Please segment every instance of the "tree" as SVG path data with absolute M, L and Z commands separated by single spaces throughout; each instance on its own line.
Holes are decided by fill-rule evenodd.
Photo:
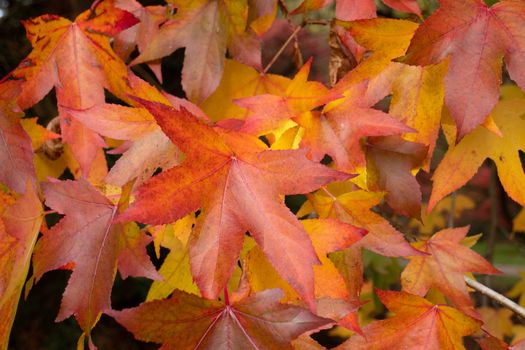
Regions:
M 19 299 L 50 270 L 71 270 L 55 321 L 74 317 L 80 329 L 78 348 L 103 346 L 100 319 L 111 317 L 141 341 L 161 344 L 160 349 L 320 349 L 338 344 L 340 349 L 463 349 L 477 342 L 484 349 L 521 349 L 524 345 L 519 327 L 513 326 L 512 314 L 525 318 L 525 309 L 498 292 L 510 286 L 495 287 L 489 278 L 477 283 L 471 273 L 502 274 L 493 264 L 499 246 L 523 244 L 521 237 L 505 238 L 498 226 L 525 205 L 525 176 L 519 153 L 525 149 L 524 119 L 525 0 L 502 0 L 490 6 L 481 0 L 440 1 L 437 11 L 430 1 L 372 0 L 301 1 L 293 6 L 284 1 L 166 0 L 166 4 L 146 6 L 134 0 L 98 0 L 73 20 L 49 13 L 23 21 L 32 50 L 0 83 L 0 317 L 0 347 L 7 350 Z M 131 307 L 117 307 L 112 297 L 121 278 L 148 285 L 147 295 Z M 55 97 L 56 115 L 31 117 L 51 92 Z M 180 74 L 166 67 L 171 57 L 184 49 Z M 167 92 L 167 83 L 181 83 L 178 97 Z M 512 297 L 523 296 L 523 280 L 509 292 Z M 487 207 L 490 215 L 468 213 L 474 206 Z M 489 217 L 487 238 L 467 233 L 480 232 Z M 515 230 L 523 229 L 523 211 L 515 218 Z M 497 327 L 490 318 L 507 322 L 508 328 Z

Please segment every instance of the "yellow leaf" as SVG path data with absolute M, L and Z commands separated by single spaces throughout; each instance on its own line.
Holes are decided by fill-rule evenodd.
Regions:
M 315 250 L 322 264 L 313 266 L 314 272 L 314 277 L 315 295 L 316 299 L 329 298 L 347 300 L 357 296 L 350 296 L 345 286 L 345 281 L 333 263 L 328 257 L 327 254 L 336 250 L 345 249 L 362 237 L 362 233 L 357 229 L 351 225 L 345 224 L 337 220 L 329 219 L 321 220 L 316 219 L 301 221 L 306 231 L 309 235 Z M 296 302 L 301 299 L 295 290 L 291 288 L 289 284 L 280 277 L 265 256 L 262 250 L 256 246 L 249 251 L 245 260 L 247 269 L 247 274 L 250 284 L 254 291 L 259 291 L 272 288 L 279 288 L 283 290 L 285 294 L 284 300 L 292 302 Z
M 200 106 L 203 110 L 212 120 L 216 121 L 228 118 L 244 119 L 248 115 L 249 111 L 233 103 L 233 100 L 240 98 L 265 94 L 284 95 L 287 87 L 290 81 L 289 79 L 278 75 L 268 74 L 267 75 L 257 72 L 254 68 L 240 63 L 233 60 L 226 60 L 222 79 L 218 87 L 213 94 L 204 101 Z
M 367 79 L 371 79 L 380 73 L 390 64 L 393 59 L 404 55 L 418 26 L 416 23 L 403 20 L 380 18 L 369 19 L 350 22 L 337 22 L 342 26 L 348 29 L 358 43 L 373 52 L 370 56 L 363 61 L 337 84 L 336 89 L 342 88 L 344 91 L 344 86 L 352 85 Z
M 445 92 L 444 83 L 444 78 L 447 72 L 448 66 L 448 62 L 446 60 L 438 64 L 422 67 L 397 64 L 392 64 L 391 67 L 400 67 L 396 70 L 392 87 L 392 98 L 389 113 L 408 126 L 414 128 L 417 132 L 403 134 L 405 140 L 424 144 L 429 147 L 427 156 L 424 168 L 428 170 L 435 146 L 439 131 Z M 381 78 L 382 73 L 377 79 Z
M 413 219 L 410 221 L 409 226 L 416 229 L 419 235 L 424 236 L 430 236 L 436 231 L 447 227 L 447 223 L 449 218 L 450 212 L 452 205 L 452 198 L 449 196 L 442 200 L 431 212 L 427 214 L 424 209 L 427 206 L 424 206 L 421 221 Z M 455 219 L 459 218 L 464 210 L 469 210 L 474 208 L 475 204 L 473 200 L 466 196 L 461 194 L 457 194 L 455 199 L 454 210 L 454 217 Z
M 513 232 L 525 232 L 525 209 L 522 208 L 520 212 L 518 214 L 513 220 Z
M 193 226 L 195 222 L 195 218 L 194 214 L 189 214 L 173 223 L 165 225 L 149 226 L 147 231 L 154 237 L 154 245 L 157 258 L 160 258 L 160 248 L 161 246 L 166 248 L 173 249 L 173 247 L 178 246 L 178 240 L 184 245 L 186 245 Z
M 154 281 L 149 290 L 146 301 L 165 298 L 167 297 L 176 289 L 188 292 L 196 295 L 200 295 L 199 289 L 193 282 L 189 261 L 189 254 L 188 249 L 180 240 L 176 239 L 176 243 L 172 243 L 172 248 L 165 260 L 159 271 L 164 280 L 160 281 Z
M 33 150 L 36 150 L 42 146 L 46 141 L 60 137 L 59 135 L 48 130 L 42 126 L 37 123 L 38 118 L 26 118 L 20 119 L 20 123 L 26 132 L 31 138 Z
M 271 147 L 272 150 L 279 150 L 298 149 L 304 132 L 303 128 L 297 125 L 293 125 L 280 134 L 272 144 Z M 294 123 L 292 121 L 288 121 L 288 123 Z
M 480 314 L 482 319 L 484 323 L 484 327 L 488 330 L 490 334 L 497 338 L 502 339 L 506 336 L 513 336 L 513 325 L 511 319 L 514 313 L 510 310 L 505 308 L 501 308 L 497 309 L 488 307 L 482 307 L 477 309 Z
M 520 279 L 507 294 L 509 297 L 514 298 L 519 297 L 519 303 L 520 305 L 525 307 L 525 272 L 522 271 L 518 274 L 520 274 Z
M 160 246 L 171 249 L 163 263 L 159 271 L 160 274 L 164 280 L 153 282 L 148 293 L 147 301 L 164 298 L 170 295 L 176 289 L 182 290 L 193 294 L 200 295 L 199 289 L 193 281 L 189 261 L 188 239 L 191 233 L 195 218 L 194 214 L 189 214 L 172 224 L 155 226 L 148 227 L 148 231 L 153 235 L 156 255 L 160 257 Z
M 500 137 L 482 126 L 477 127 L 474 131 L 468 134 L 455 146 L 450 147 L 433 175 L 433 187 L 427 211 L 432 210 L 439 201 L 448 194 L 462 186 L 473 177 L 486 158 L 491 158 L 496 164 L 499 178 L 507 194 L 518 203 L 525 205 L 525 174 L 522 168 L 519 151 L 525 149 L 525 121 L 522 117 L 525 113 L 525 99 L 501 100 L 491 114 L 504 136 Z

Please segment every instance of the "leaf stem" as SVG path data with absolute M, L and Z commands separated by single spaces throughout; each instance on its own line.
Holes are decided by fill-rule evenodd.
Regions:
M 224 287 L 224 293 L 225 305 L 230 305 L 229 295 L 228 292 L 228 288 L 226 287 Z
M 302 26 L 299 26 L 295 28 L 295 29 L 285 42 L 276 53 L 270 61 L 263 70 L 263 74 L 266 74 L 267 72 L 271 67 L 284 51 L 286 48 L 291 42 L 297 34 L 302 28 Z
M 519 316 L 525 320 L 525 309 L 513 301 L 499 293 L 488 287 L 468 277 L 464 277 L 465 281 L 468 286 L 472 288 L 495 301 L 507 308 L 511 310 Z

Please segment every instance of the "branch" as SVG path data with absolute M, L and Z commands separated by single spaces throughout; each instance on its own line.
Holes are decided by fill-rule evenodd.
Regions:
M 474 289 L 484 295 L 492 299 L 502 305 L 506 307 L 514 312 L 519 316 L 525 320 L 525 309 L 513 301 L 499 293 L 488 287 L 474 280 L 467 277 L 464 277 L 466 284 L 470 287 Z
M 267 73 L 267 72 L 279 57 L 294 38 L 297 34 L 302 28 L 303 27 L 299 26 L 295 28 L 295 29 L 286 41 L 276 53 L 269 63 L 266 66 L 263 70 L 263 73 Z

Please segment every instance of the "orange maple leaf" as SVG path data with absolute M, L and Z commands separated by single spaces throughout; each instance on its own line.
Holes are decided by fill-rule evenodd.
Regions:
M 338 350 L 345 350 L 349 349 L 356 350 L 402 350 L 406 349 L 417 350 L 458 350 L 465 349 L 461 338 L 474 333 L 479 329 L 481 322 L 466 315 L 451 307 L 443 305 L 435 305 L 421 297 L 405 292 L 384 291 L 376 290 L 377 295 L 381 301 L 390 311 L 394 312 L 395 316 L 386 320 L 375 321 L 363 328 L 363 336 L 358 334 L 353 336 L 339 347 Z
M 450 56 L 449 68 L 445 80 L 446 91 L 445 102 L 457 124 L 459 140 L 484 121 L 498 101 L 498 93 L 502 78 L 502 56 L 505 55 L 505 63 L 510 76 L 521 88 L 525 88 L 525 77 L 523 70 L 525 39 L 522 22 L 525 14 L 525 5 L 523 1 L 503 0 L 490 7 L 481 0 L 440 0 L 440 8 L 431 15 L 417 30 L 408 49 L 405 63 L 417 65 L 426 65 L 436 63 Z
M 227 297 L 224 302 L 203 299 L 194 295 L 176 290 L 171 298 L 144 303 L 137 307 L 108 313 L 131 332 L 140 340 L 162 343 L 161 350 L 190 349 L 289 349 L 293 349 L 290 342 L 306 331 L 320 328 L 334 321 L 313 315 L 309 311 L 294 305 L 279 304 L 279 300 L 283 297 L 283 293 L 275 288 L 246 297 L 242 297 L 230 303 Z
M 301 224 L 283 203 L 281 195 L 307 193 L 331 181 L 348 179 L 349 175 L 333 170 L 307 159 L 305 150 L 270 151 L 264 143 L 254 136 L 207 125 L 183 108 L 179 110 L 162 104 L 142 100 L 141 102 L 156 119 L 164 132 L 186 155 L 187 159 L 181 166 L 172 168 L 154 177 L 139 188 L 138 198 L 122 216 L 119 220 L 133 220 L 153 224 L 170 223 L 198 209 L 202 210 L 197 220 L 197 233 L 191 238 L 190 257 L 193 276 L 203 295 L 208 298 L 215 298 L 224 287 L 232 272 L 243 242 L 245 232 L 249 231 L 281 276 L 290 283 L 310 306 L 314 306 L 314 289 L 312 264 L 319 262 L 308 236 Z
M 57 320 L 63 320 L 71 315 L 75 316 L 85 334 L 89 336 L 91 328 L 95 325 L 102 311 L 110 308 L 110 296 L 117 267 L 117 264 L 124 277 L 130 275 L 147 277 L 153 279 L 161 278 L 150 261 L 144 247 L 151 241 L 146 235 L 134 232 L 120 223 L 112 223 L 120 207 L 114 204 L 82 178 L 78 181 L 55 181 L 42 184 L 47 206 L 66 216 L 37 242 L 33 259 L 33 265 L 36 282 L 46 272 L 66 266 L 74 269 L 64 294 Z
M 401 276 L 403 290 L 417 295 L 424 296 L 430 288 L 435 287 L 451 299 L 457 307 L 468 309 L 474 305 L 469 297 L 466 284 L 464 280 L 464 273 L 473 272 L 492 274 L 501 273 L 481 256 L 460 243 L 468 233 L 469 227 L 463 227 L 454 229 L 445 229 L 433 235 L 429 240 L 412 244 L 418 249 L 431 255 L 409 257 L 410 261 Z

